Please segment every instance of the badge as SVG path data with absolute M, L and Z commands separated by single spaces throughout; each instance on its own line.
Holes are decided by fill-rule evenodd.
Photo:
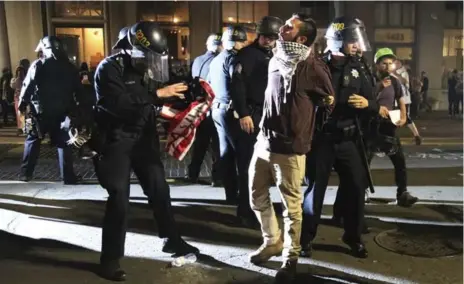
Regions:
M 234 73 L 241 74 L 242 68 L 241 64 L 239 63 L 235 66 Z
M 359 74 L 357 70 L 356 69 L 352 69 L 351 71 L 351 75 L 355 78 L 358 78 L 359 76 Z
M 345 87 L 349 86 L 350 82 L 350 78 L 347 74 L 346 76 L 344 76 L 343 84 Z

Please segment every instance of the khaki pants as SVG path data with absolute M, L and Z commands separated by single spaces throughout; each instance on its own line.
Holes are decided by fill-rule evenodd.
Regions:
M 255 149 L 250 165 L 249 170 L 250 203 L 260 223 L 264 241 L 265 244 L 270 245 L 277 243 L 281 237 L 281 233 L 272 204 L 269 190 L 274 181 L 280 192 L 282 201 L 284 208 L 283 214 L 284 222 L 284 249 L 282 255 L 284 262 L 290 259 L 297 259 L 301 250 L 300 240 L 302 221 L 302 193 L 301 186 L 305 171 L 305 155 L 287 155 L 272 153 L 260 149 L 257 143 Z

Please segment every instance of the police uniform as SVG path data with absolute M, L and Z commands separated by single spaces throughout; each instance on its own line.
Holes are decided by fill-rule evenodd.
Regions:
M 239 193 L 239 202 L 237 210 L 237 215 L 247 218 L 251 216 L 254 220 L 254 215 L 250 208 L 249 202 L 248 175 L 248 170 L 259 130 L 259 124 L 261 120 L 263 110 L 264 96 L 267 84 L 268 66 L 273 54 L 271 49 L 261 47 L 256 39 L 252 44 L 239 51 L 237 57 L 238 64 L 236 66 L 232 82 L 232 98 L 234 110 L 240 119 L 249 115 L 252 119 L 254 127 L 254 131 L 251 135 L 240 129 L 239 119 L 236 119 L 237 128 L 239 129 L 237 135 L 237 152 L 239 183 L 240 188 Z
M 210 67 L 210 78 L 211 86 L 215 95 L 212 105 L 212 117 L 218 135 L 220 159 L 218 164 L 223 176 L 221 176 L 226 193 L 226 200 L 231 203 L 235 203 L 237 199 L 238 190 L 236 150 L 237 136 L 238 131 L 240 130 L 233 112 L 231 92 L 231 81 L 237 62 L 237 51 L 233 49 L 231 50 L 224 50 L 212 60 Z
M 197 129 L 195 141 L 193 145 L 191 161 L 188 167 L 188 174 L 187 178 L 192 181 L 196 181 L 197 180 L 201 170 L 201 165 L 203 161 L 210 144 L 211 142 L 212 154 L 212 172 L 211 170 L 213 184 L 217 184 L 221 180 L 218 166 L 219 162 L 219 145 L 217 132 L 216 132 L 212 118 L 211 111 L 209 111 L 205 119 L 200 124 Z M 217 52 L 207 51 L 206 53 L 196 58 L 191 66 L 192 78 L 199 77 L 207 81 L 212 60 L 216 57 Z
M 47 44 L 51 42 L 56 43 L 57 49 L 53 48 L 56 53 L 55 58 L 51 56 L 43 59 L 34 61 L 29 68 L 26 78 L 24 79 L 19 100 L 19 108 L 23 113 L 29 105 L 36 125 L 28 131 L 25 143 L 20 175 L 20 180 L 29 181 L 32 177 L 39 156 L 41 143 L 44 135 L 49 134 L 52 145 L 57 146 L 60 172 L 60 176 L 63 180 L 65 184 L 75 184 L 79 179 L 74 175 L 72 153 L 72 149 L 65 144 L 69 137 L 66 128 L 62 128 L 61 124 L 68 118 L 76 113 L 77 106 L 76 101 L 82 100 L 82 86 L 79 77 L 79 73 L 77 69 L 68 59 L 65 53 L 61 49 L 61 44 L 57 38 L 53 37 L 44 37 L 39 45 L 38 50 L 43 41 Z
M 322 210 L 325 193 L 332 168 L 336 170 L 340 179 L 341 189 L 349 192 L 343 193 L 344 203 L 342 207 L 345 233 L 342 239 L 351 249 L 354 256 L 363 258 L 367 257 L 367 251 L 362 241 L 361 236 L 363 228 L 365 190 L 368 186 L 367 170 L 364 164 L 362 152 L 366 150 L 362 148 L 359 125 L 369 116 L 378 115 L 379 107 L 373 94 L 372 84 L 364 74 L 357 56 L 345 55 L 333 55 L 331 51 L 340 53 L 344 44 L 357 42 L 360 47 L 368 48 L 368 42 L 364 24 L 358 19 L 341 17 L 335 19 L 326 32 L 328 51 L 324 58 L 330 68 L 335 92 L 335 105 L 319 130 L 315 134 L 311 149 L 314 168 L 311 172 L 312 182 L 305 193 L 303 205 L 303 224 L 301 240 L 302 246 L 302 255 L 309 255 L 311 251 L 311 243 L 315 238 Z M 349 97 L 355 94 L 360 95 L 368 101 L 368 108 L 358 109 L 348 103 Z
M 233 109 L 231 91 L 231 82 L 233 78 L 233 74 L 237 64 L 237 49 L 235 49 L 237 42 L 245 42 L 247 38 L 245 29 L 239 25 L 227 27 L 222 36 L 222 42 L 225 49 L 212 60 L 210 67 L 209 78 L 211 86 L 215 95 L 212 105 L 212 116 L 218 136 L 220 157 L 219 166 L 221 170 L 222 176 L 221 176 L 226 195 L 227 202 L 232 204 L 236 203 L 238 194 L 237 165 L 236 155 L 237 151 L 237 135 L 240 130 L 235 118 Z
M 148 83 L 142 69 L 136 69 L 130 54 L 122 52 L 115 55 L 109 56 L 100 63 L 95 73 L 95 86 L 97 97 L 97 107 L 96 122 L 98 131 L 99 147 L 99 155 L 94 158 L 95 169 L 100 184 L 109 193 L 103 224 L 101 261 L 102 269 L 102 276 L 109 279 L 121 281 L 125 278 L 125 274 L 119 267 L 119 259 L 124 256 L 125 237 L 127 228 L 127 216 L 129 203 L 131 170 L 133 170 L 139 181 L 157 223 L 159 238 L 166 238 L 162 251 L 168 253 L 185 254 L 190 252 L 197 253 L 197 249 L 184 242 L 180 236 L 173 216 L 169 186 L 166 182 L 164 168 L 161 158 L 159 137 L 156 128 L 156 113 L 153 105 L 159 102 L 156 96 L 156 91 L 150 94 Z M 149 37 L 160 33 L 160 29 L 152 22 L 138 22 L 128 32 L 134 46 L 146 53 L 153 52 L 142 47 L 140 39 L 148 35 L 149 46 L 155 49 L 157 45 L 163 45 L 163 38 L 157 36 Z

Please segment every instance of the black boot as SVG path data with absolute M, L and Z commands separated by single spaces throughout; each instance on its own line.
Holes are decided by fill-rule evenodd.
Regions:
M 405 191 L 398 195 L 397 196 L 397 205 L 403 207 L 410 207 L 414 204 L 419 200 L 418 198 L 411 195 L 408 191 Z
M 297 259 L 293 260 L 287 260 L 277 272 L 274 283 L 279 284 L 290 284 L 295 281 L 296 277 Z
M 113 281 L 121 282 L 126 280 L 126 275 L 125 271 L 120 268 L 119 262 L 115 261 L 111 261 L 113 262 L 103 262 L 100 264 L 99 275 L 103 278 L 108 280 Z
M 191 253 L 195 254 L 199 254 L 199 249 L 191 245 L 186 242 L 180 237 L 172 237 L 174 238 L 169 238 L 164 240 L 164 242 L 162 250 L 163 252 L 168 253 L 174 254 L 178 256 L 186 255 Z
M 342 241 L 350 247 L 352 255 L 358 258 L 367 258 L 368 256 L 368 252 L 364 244 L 360 241 L 355 241 L 345 236 L 343 236 L 342 239 Z

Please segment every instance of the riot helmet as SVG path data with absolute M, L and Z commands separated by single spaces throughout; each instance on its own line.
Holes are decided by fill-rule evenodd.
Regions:
M 222 42 L 225 49 L 230 50 L 234 48 L 236 42 L 242 42 L 242 43 L 247 41 L 247 34 L 246 30 L 243 26 L 239 25 L 234 25 L 226 28 L 222 35 Z
M 222 40 L 222 34 L 218 33 L 213 33 L 209 35 L 206 42 L 207 49 L 208 51 L 217 52 L 222 43 L 221 38 Z
M 118 35 L 118 39 L 116 43 L 112 48 L 113 50 L 118 49 L 130 49 L 130 46 L 127 35 L 129 30 L 129 27 L 125 27 L 121 29 Z
M 135 24 L 130 28 L 127 36 L 129 43 L 132 47 L 131 52 L 132 63 L 134 68 L 143 74 L 147 74 L 149 78 L 155 81 L 163 83 L 167 82 L 169 79 L 169 69 L 168 56 L 167 39 L 162 30 L 156 23 L 147 21 L 142 21 Z
M 44 58 L 48 58 L 52 57 L 56 58 L 64 54 L 64 51 L 63 46 L 59 38 L 55 36 L 46 36 L 40 40 L 39 43 L 36 48 L 35 51 L 36 52 L 42 51 Z
M 271 16 L 266 16 L 261 19 L 261 20 L 257 25 L 257 29 L 256 31 L 258 35 L 261 35 L 275 39 L 279 39 L 278 38 L 280 27 L 281 27 L 285 24 L 284 23 L 280 18 Z
M 345 44 L 356 43 L 359 49 L 364 52 L 371 50 L 370 44 L 366 32 L 364 23 L 360 19 L 342 16 L 334 19 L 328 28 L 326 32 L 325 37 L 327 41 L 327 49 L 333 52 L 343 52 L 343 45 Z

